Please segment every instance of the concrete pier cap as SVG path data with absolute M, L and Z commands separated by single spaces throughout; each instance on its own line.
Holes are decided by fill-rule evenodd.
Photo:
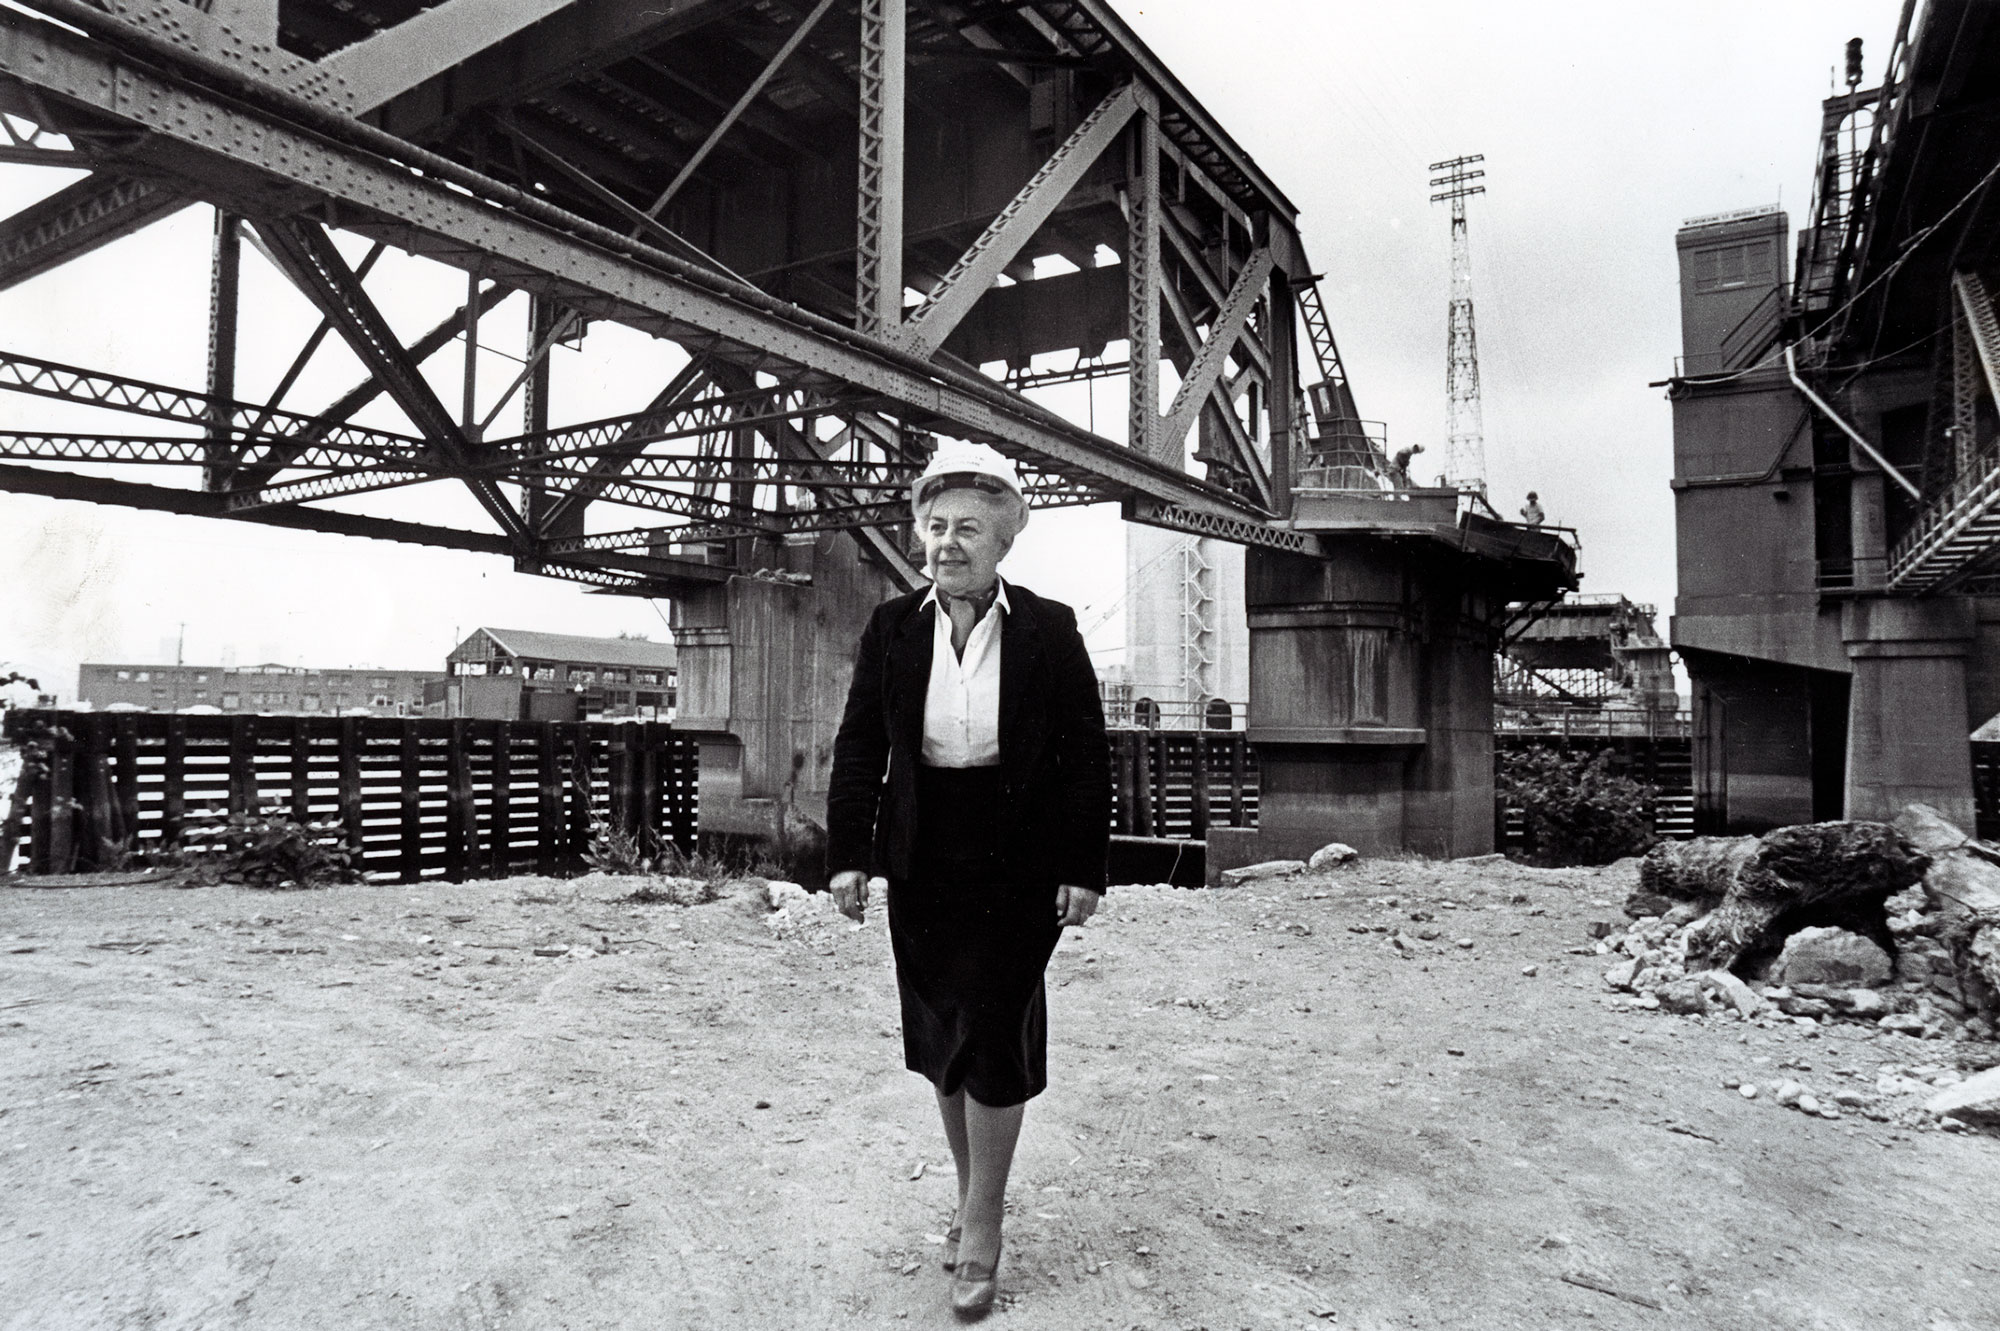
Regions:
M 1269 859 L 1302 858 L 1327 842 L 1343 841 L 1368 854 L 1407 852 L 1447 858 L 1488 853 L 1494 846 L 1493 658 L 1511 602 L 1549 600 L 1578 585 L 1576 548 L 1569 532 L 1525 527 L 1444 505 L 1383 504 L 1375 515 L 1356 505 L 1301 506 L 1297 529 L 1317 532 L 1319 553 L 1304 555 L 1252 548 L 1245 564 L 1250 637 L 1249 740 L 1257 754 L 1260 773 L 1259 826 L 1254 831 L 1211 829 L 1207 860 L 1210 883 L 1225 869 Z

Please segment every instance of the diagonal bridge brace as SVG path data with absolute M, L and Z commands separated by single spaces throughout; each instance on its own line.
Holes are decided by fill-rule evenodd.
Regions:
M 462 476 L 475 497 L 510 537 L 525 545 L 533 540 L 528 524 L 491 479 L 472 474 L 476 449 L 437 397 L 350 269 L 325 230 L 313 221 L 291 218 L 260 223 L 258 229 L 286 274 L 329 319 L 438 454 L 444 471 Z
M 280 441 L 266 444 L 262 455 L 253 460 L 241 460 L 227 471 L 227 489 L 254 490 L 269 486 L 282 470 L 303 464 L 298 460 L 331 434 L 354 429 L 345 423 L 382 393 L 385 386 L 381 376 L 372 373 Z M 463 332 L 470 307 L 462 306 L 403 350 L 407 361 L 420 366 Z M 477 315 L 484 316 L 512 292 L 496 282 L 484 288 L 477 299 Z M 267 407 L 259 416 L 280 414 Z
M 957 261 L 927 301 L 910 315 L 893 337 L 905 348 L 926 358 L 936 353 L 987 290 L 1014 259 L 1140 109 L 1140 95 L 1132 84 L 1126 84 L 1099 103 Z
M 1160 435 L 1162 447 L 1177 453 L 1204 402 L 1223 374 L 1227 357 L 1245 333 L 1250 314 L 1266 287 L 1276 261 L 1268 246 L 1254 251 L 1221 306 L 1164 420 Z

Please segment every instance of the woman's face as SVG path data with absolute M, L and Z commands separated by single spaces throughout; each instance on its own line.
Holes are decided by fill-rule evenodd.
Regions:
M 1016 515 L 1010 501 L 965 487 L 946 490 L 930 503 L 918 523 L 929 576 L 949 596 L 981 595 L 995 585 L 998 565 L 1011 548 L 1016 530 Z

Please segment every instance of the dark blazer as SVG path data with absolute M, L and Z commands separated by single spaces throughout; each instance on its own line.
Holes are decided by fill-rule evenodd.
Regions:
M 1003 773 L 1002 844 L 1008 848 L 1010 877 L 1101 890 L 1105 883 L 1111 804 L 1108 746 L 1096 676 L 1071 608 L 1009 582 L 1001 635 L 999 742 Z M 857 868 L 898 879 L 913 872 L 916 812 L 915 770 L 922 753 L 922 730 L 934 643 L 936 607 L 928 589 L 896 597 L 877 607 L 862 635 L 853 680 L 835 747 L 828 803 L 828 874 Z

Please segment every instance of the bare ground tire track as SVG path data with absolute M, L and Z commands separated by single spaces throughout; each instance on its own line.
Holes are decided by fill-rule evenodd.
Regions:
M 883 922 L 810 921 L 774 934 L 747 897 L 690 909 L 621 905 L 625 884 L 594 878 L 262 894 L 233 889 L 0 890 L 0 1327 L 787 1327 L 951 1325 L 936 1245 L 954 1190 L 927 1089 L 902 1070 Z M 1937 1056 L 1941 1047 L 1841 1028 L 1805 1033 L 1617 1011 L 1598 990 L 1599 959 L 1567 953 L 1624 893 L 1630 874 L 1371 862 L 1332 876 L 1228 893 L 1114 892 L 1098 922 L 1065 939 L 1050 970 L 1053 1088 L 1033 1106 L 1015 1176 L 998 1325 L 1042 1328 L 1553 1327 L 1976 1331 L 2000 1327 L 2000 1138 L 1905 1132 L 1853 1118 L 1834 1124 L 1743 1101 L 1720 1082 L 1795 1058 L 1860 1065 Z M 1444 936 L 1401 956 L 1373 926 L 1408 923 L 1413 908 L 1435 914 Z

